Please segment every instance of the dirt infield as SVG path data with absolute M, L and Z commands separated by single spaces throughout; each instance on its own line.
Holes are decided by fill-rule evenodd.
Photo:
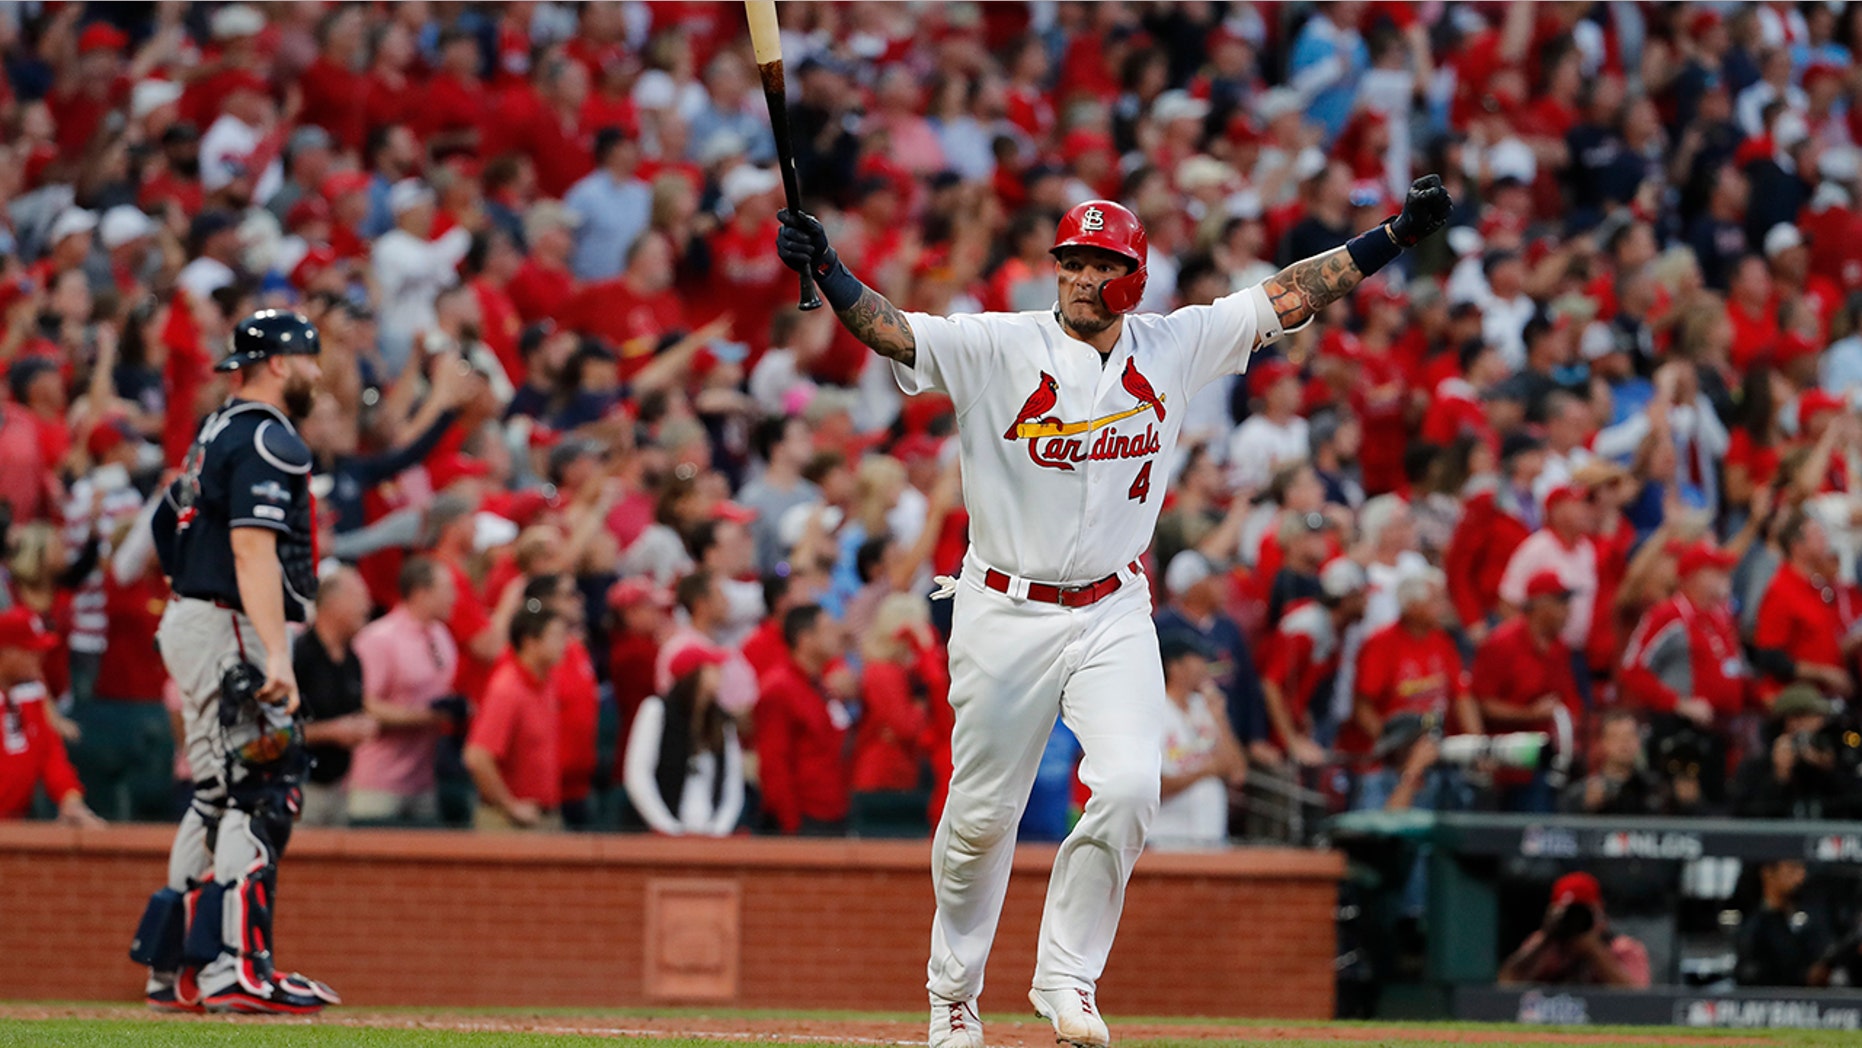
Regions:
M 640 1038 L 654 1037 L 783 1043 L 831 1043 L 849 1045 L 923 1045 L 923 1024 L 862 1018 L 767 1018 L 731 1014 L 605 1015 L 383 1011 L 337 1008 L 315 1019 L 261 1019 L 218 1017 L 158 1016 L 122 1006 L 0 1004 L 0 1020 L 90 1019 L 119 1021 L 145 1015 L 154 1023 L 252 1023 L 418 1030 L 438 1032 L 508 1032 Z M 1477 1044 L 1709 1046 L 1777 1045 L 1775 1040 L 1719 1035 L 1594 1033 L 1522 1027 L 1463 1029 L 1424 1026 L 1227 1024 L 1216 1021 L 1173 1023 L 1143 1022 L 1123 1023 L 1112 1020 L 1118 1041 L 1321 1041 L 1394 1045 Z M 991 1048 L 1048 1048 L 1055 1043 L 1050 1026 L 1032 1017 L 1011 1021 L 986 1016 Z

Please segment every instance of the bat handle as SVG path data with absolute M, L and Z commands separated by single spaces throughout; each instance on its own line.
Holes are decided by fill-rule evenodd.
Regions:
M 789 156 L 787 150 L 776 162 L 776 169 L 782 170 L 782 195 L 788 197 L 789 209 L 799 215 L 803 209 L 803 187 L 795 175 L 795 156 Z M 801 301 L 794 304 L 805 313 L 812 313 L 821 307 L 821 294 L 814 284 L 814 275 L 803 269 L 803 286 L 801 290 Z M 782 141 L 788 141 L 788 113 L 778 118 L 782 124 Z

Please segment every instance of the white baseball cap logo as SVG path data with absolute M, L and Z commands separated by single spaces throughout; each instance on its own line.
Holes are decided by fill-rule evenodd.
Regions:
M 1097 232 L 1104 229 L 1104 213 L 1096 207 L 1090 207 L 1083 212 L 1081 218 L 1081 230 L 1089 232 Z

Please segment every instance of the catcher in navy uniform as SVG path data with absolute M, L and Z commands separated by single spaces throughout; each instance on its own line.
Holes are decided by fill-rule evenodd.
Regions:
M 316 591 L 310 452 L 293 423 L 309 414 L 319 378 L 320 335 L 305 316 L 267 309 L 241 320 L 233 332 L 231 351 L 216 370 L 233 373 L 237 392 L 203 421 L 178 478 L 169 486 L 153 519 L 154 545 L 174 592 L 156 634 L 163 661 L 183 693 L 186 753 L 195 775 L 194 796 L 172 847 L 167 884 L 151 897 L 129 955 L 150 968 L 146 996 L 151 1008 L 307 1015 L 339 999 L 326 985 L 272 969 L 272 921 L 277 865 L 301 801 L 301 780 L 309 760 L 294 715 L 299 702 L 286 623 L 305 621 Z

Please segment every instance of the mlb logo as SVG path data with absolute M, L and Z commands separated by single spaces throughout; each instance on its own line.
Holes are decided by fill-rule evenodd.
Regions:
M 1096 207 L 1090 207 L 1083 212 L 1081 218 L 1081 230 L 1089 232 L 1097 232 L 1104 230 L 1104 214 L 1102 210 Z

